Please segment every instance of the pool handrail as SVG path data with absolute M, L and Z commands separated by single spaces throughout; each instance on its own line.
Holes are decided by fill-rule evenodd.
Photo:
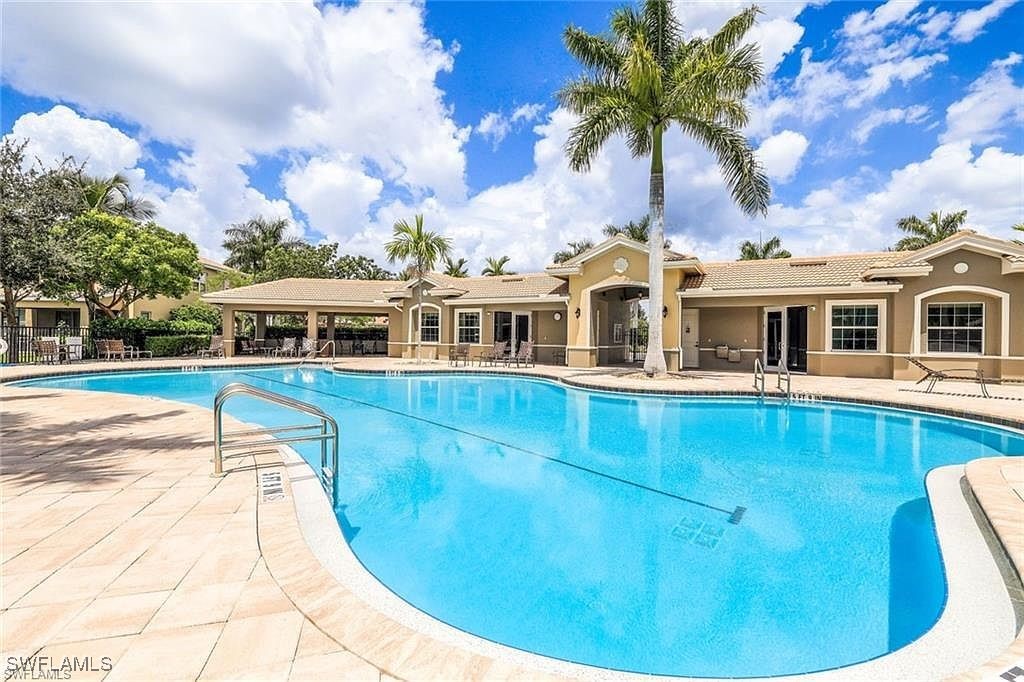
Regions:
M 760 357 L 756 357 L 754 363 L 754 388 L 759 390 L 760 396 L 764 398 L 765 392 L 765 371 Z
M 317 406 L 241 382 L 232 382 L 221 388 L 214 398 L 214 476 L 223 476 L 224 450 L 246 450 L 249 454 L 256 451 L 287 444 L 306 442 L 319 442 L 321 448 L 320 481 L 334 508 L 338 506 L 339 496 L 337 477 L 339 458 L 339 431 L 337 421 Z M 239 395 L 245 395 L 301 412 L 318 419 L 319 423 L 233 431 L 227 433 L 223 432 L 222 415 L 225 402 L 230 398 Z M 310 431 L 318 429 L 319 433 L 303 434 L 282 438 L 274 437 L 276 433 Z M 271 437 L 263 440 L 241 440 L 246 437 L 266 435 Z M 331 444 L 332 456 L 328 467 L 328 440 Z M 243 456 L 248 453 L 244 452 L 233 457 Z M 239 440 L 225 440 L 233 437 Z

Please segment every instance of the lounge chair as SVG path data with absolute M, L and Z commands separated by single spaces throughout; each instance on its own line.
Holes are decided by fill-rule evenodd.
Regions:
M 254 355 L 257 351 L 256 347 L 250 339 L 246 338 L 241 338 L 240 341 L 241 347 L 240 352 L 243 354 Z
M 514 355 L 510 356 L 506 361 L 506 366 L 514 362 L 517 368 L 522 364 L 524 366 L 529 366 L 534 364 L 533 351 L 533 341 L 525 341 L 520 343 L 519 347 Z
M 33 339 L 32 343 L 34 354 L 39 357 L 41 362 L 49 364 L 59 364 L 61 358 L 58 344 L 56 340 L 50 339 Z
M 153 355 L 152 351 L 144 350 L 132 345 L 127 345 L 121 340 L 116 339 L 107 341 L 114 352 L 121 352 L 123 357 L 131 359 L 140 359 L 145 356 L 151 359 Z
M 274 351 L 274 355 L 281 356 L 295 356 L 297 352 L 297 337 L 285 337 L 282 341 L 281 346 Z
M 477 356 L 480 367 L 486 362 L 496 365 L 498 361 L 503 361 L 507 357 L 509 348 L 509 342 L 505 341 L 494 342 L 492 349 L 483 352 Z
M 303 357 L 315 357 L 319 354 L 313 341 L 307 338 L 301 338 L 301 347 L 298 354 Z
M 915 383 L 920 384 L 925 381 L 929 381 L 926 392 L 931 393 L 938 382 L 946 379 L 975 380 L 980 384 L 982 395 L 986 398 L 990 397 L 987 388 L 983 372 L 980 368 L 958 368 L 938 370 L 930 368 L 912 357 L 906 357 L 909 362 L 924 371 L 925 375 Z
M 96 340 L 97 357 L 102 360 L 110 360 L 116 357 L 121 360 L 125 360 L 126 352 L 123 342 L 119 341 L 120 344 L 116 349 L 113 345 L 113 340 Z
M 224 340 L 222 335 L 213 335 L 211 338 L 209 347 L 205 349 L 198 349 L 197 354 L 198 358 L 211 357 L 224 357 Z
M 354 346 L 352 340 L 340 340 L 339 343 L 339 355 L 350 355 L 350 356 L 354 354 Z
M 468 366 L 469 363 L 470 343 L 460 343 L 450 350 L 449 355 L 449 364 L 453 366 L 458 366 L 459 361 L 462 360 L 464 364 Z

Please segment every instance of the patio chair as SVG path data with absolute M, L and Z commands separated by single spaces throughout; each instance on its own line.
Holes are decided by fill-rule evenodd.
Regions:
M 69 362 L 82 360 L 83 356 L 83 337 L 79 336 L 70 336 L 66 338 L 66 346 L 67 358 Z
M 257 353 L 257 348 L 251 340 L 247 338 L 241 338 L 240 341 L 241 348 L 240 351 L 241 354 L 253 355 Z
M 126 345 L 122 340 L 116 339 L 108 340 L 109 348 L 115 353 L 120 353 L 122 360 L 126 357 L 130 359 L 140 359 L 145 356 L 151 359 L 153 355 L 152 351 L 144 350 L 132 345 Z
M 121 360 L 124 360 L 126 356 L 126 350 L 123 341 L 119 340 L 108 339 L 106 340 L 96 340 L 97 357 L 102 360 L 110 360 L 116 357 Z
M 261 351 L 264 355 L 269 356 L 274 355 L 280 346 L 280 339 L 265 339 L 262 345 Z
M 986 398 L 990 397 L 985 381 L 983 370 L 979 368 L 959 368 L 936 370 L 911 357 L 907 357 L 908 361 L 926 373 L 915 384 L 920 384 L 925 381 L 929 381 L 926 392 L 931 393 L 938 382 L 948 379 L 955 380 L 975 380 L 980 384 L 982 395 Z
M 274 351 L 274 355 L 281 356 L 295 356 L 297 352 L 297 337 L 285 337 L 282 341 L 281 346 Z
M 387 341 L 379 339 L 374 341 L 374 350 L 375 354 L 387 354 Z
M 485 350 L 481 354 L 477 356 L 479 366 L 483 366 L 485 362 L 496 365 L 498 361 L 502 361 L 507 357 L 509 349 L 509 342 L 505 341 L 499 341 L 494 343 L 493 347 L 489 350 Z
M 533 347 L 534 345 L 532 341 L 525 341 L 520 343 L 518 348 L 515 354 L 510 356 L 506 361 L 506 366 L 514 362 L 517 368 L 521 365 L 527 367 L 535 364 L 533 356 Z
M 344 356 L 345 355 L 354 355 L 354 346 L 352 340 L 341 340 L 339 343 L 339 354 Z
M 469 363 L 470 343 L 459 343 L 449 353 L 449 364 L 452 366 L 458 366 L 459 361 L 462 360 L 467 367 Z
M 199 358 L 210 357 L 224 357 L 224 340 L 222 335 L 213 335 L 211 338 L 209 347 L 205 349 L 201 349 L 197 351 L 197 355 Z
M 39 357 L 41 362 L 47 364 L 59 364 L 60 360 L 60 356 L 59 347 L 57 341 L 53 339 L 44 339 L 38 338 L 32 340 L 34 354 Z
M 301 338 L 301 347 L 298 354 L 303 357 L 316 357 L 318 353 L 313 341 L 308 338 Z

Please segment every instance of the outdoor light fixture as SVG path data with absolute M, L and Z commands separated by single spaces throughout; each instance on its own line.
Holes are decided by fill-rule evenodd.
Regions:
M 576 319 L 579 319 L 581 314 L 581 311 L 579 307 L 577 307 L 574 314 Z
M 556 311 L 555 313 L 554 311 L 553 317 L 555 321 L 560 321 L 562 317 L 561 313 Z
M 662 312 L 663 318 L 667 317 L 668 313 L 668 309 L 667 306 L 664 306 Z

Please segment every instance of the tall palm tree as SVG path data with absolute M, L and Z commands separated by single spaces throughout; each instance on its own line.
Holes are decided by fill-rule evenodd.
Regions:
M 898 229 L 910 235 L 899 240 L 894 248 L 898 251 L 907 251 L 916 250 L 938 242 L 953 235 L 962 228 L 967 216 L 967 210 L 962 210 L 944 214 L 940 211 L 932 211 L 924 221 L 914 214 L 897 220 Z
M 649 241 L 650 227 L 650 216 L 646 215 L 635 221 L 630 221 L 620 227 L 610 223 L 605 225 L 602 231 L 605 236 L 610 237 L 621 235 L 638 242 L 646 243 Z M 664 239 L 664 248 L 670 248 L 671 244 L 669 240 Z
M 748 215 L 766 213 L 770 195 L 768 180 L 742 132 L 750 117 L 743 99 L 764 80 L 758 46 L 741 43 L 761 11 L 754 5 L 728 20 L 718 32 L 709 37 L 683 36 L 670 0 L 645 0 L 641 7 L 625 6 L 613 12 L 609 35 L 594 35 L 574 26 L 566 27 L 563 38 L 568 50 L 588 71 L 558 92 L 560 103 L 581 118 L 571 131 L 565 148 L 571 169 L 586 172 L 606 141 L 614 134 L 623 135 L 634 158 L 650 158 L 649 213 L 651 224 L 649 263 L 650 310 L 661 310 L 663 303 L 664 229 L 665 215 L 663 137 L 673 125 L 714 154 L 734 202 Z M 653 314 L 644 369 L 649 376 L 665 374 L 661 316 Z
M 557 264 L 565 262 L 594 247 L 592 240 L 586 239 L 578 241 L 570 241 L 565 249 L 557 251 L 553 256 L 553 262 Z
M 1012 229 L 1017 231 L 1024 232 L 1024 223 L 1019 223 L 1012 226 Z M 1018 244 L 1024 245 L 1024 240 L 1012 240 Z
M 133 196 L 128 179 L 120 174 L 104 177 L 81 174 L 78 179 L 82 203 L 85 210 L 98 210 L 109 214 L 136 220 L 151 220 L 157 215 L 156 205 L 150 200 Z
M 792 253 L 783 248 L 781 240 L 778 236 L 773 236 L 767 241 L 758 240 L 758 242 L 747 240 L 740 244 L 740 260 L 756 260 L 782 258 L 788 258 L 792 257 Z
M 276 247 L 294 248 L 304 243 L 300 238 L 286 236 L 290 221 L 284 218 L 266 218 L 262 216 L 257 216 L 240 223 L 233 224 L 226 229 L 223 247 L 229 251 L 229 256 L 225 261 L 225 265 L 256 275 L 265 270 L 267 263 L 267 254 Z
M 486 276 L 496 276 L 517 274 L 513 271 L 504 268 L 511 259 L 507 256 L 502 256 L 499 258 L 487 257 L 485 260 L 485 266 L 480 274 Z
M 451 243 L 449 239 L 438 234 L 424 229 L 424 219 L 422 214 L 415 214 L 413 226 L 403 219 L 394 223 L 392 240 L 384 245 L 385 254 L 391 263 L 403 261 L 409 264 L 416 279 L 420 279 L 442 259 L 446 258 L 450 253 Z M 417 287 L 418 297 L 417 309 L 418 313 L 416 344 L 416 362 L 421 363 L 422 320 L 423 312 L 423 286 L 421 282 Z
M 456 260 L 449 256 L 444 257 L 445 269 L 444 274 L 452 277 L 463 278 L 470 276 L 466 267 L 468 262 L 466 258 L 459 258 Z

